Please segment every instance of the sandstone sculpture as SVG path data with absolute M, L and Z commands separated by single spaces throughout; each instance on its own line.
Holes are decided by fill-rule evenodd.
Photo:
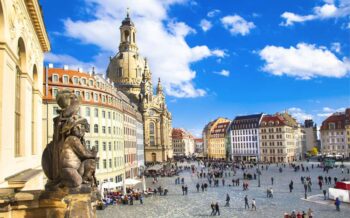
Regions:
M 83 184 L 85 184 L 91 187 L 96 187 L 96 180 L 95 175 L 97 152 L 94 148 L 90 150 L 86 147 L 84 138 L 85 132 L 89 132 L 90 127 L 86 119 L 79 115 L 79 110 L 80 102 L 79 97 L 67 90 L 63 90 L 56 95 L 57 103 L 61 109 L 58 110 L 59 115 L 54 118 L 54 129 L 53 140 L 48 144 L 43 153 L 42 158 L 42 165 L 44 172 L 48 178 L 46 186 L 47 189 L 56 189 L 61 187 L 78 188 Z

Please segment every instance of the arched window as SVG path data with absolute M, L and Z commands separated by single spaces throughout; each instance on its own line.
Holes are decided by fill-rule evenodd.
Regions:
M 15 130 L 14 128 L 15 134 L 15 156 L 17 157 L 22 156 L 24 152 L 22 151 L 24 150 L 21 141 L 21 133 L 22 125 L 21 125 L 23 117 L 21 113 L 22 112 L 21 107 L 21 76 L 22 72 L 26 70 L 26 51 L 24 42 L 22 38 L 19 38 L 18 43 L 18 56 L 19 60 L 17 64 L 16 69 L 15 92 Z
M 130 42 L 130 35 L 129 31 L 126 30 L 124 33 L 124 38 L 126 42 Z
M 135 31 L 133 34 L 133 43 L 136 43 Z
M 150 138 L 150 145 L 153 146 L 155 145 L 155 127 L 153 122 L 151 122 L 149 126 Z
M 94 133 L 98 133 L 99 129 L 98 131 L 98 124 L 94 124 Z
M 86 114 L 84 114 L 88 117 L 90 117 L 90 107 L 86 107 Z

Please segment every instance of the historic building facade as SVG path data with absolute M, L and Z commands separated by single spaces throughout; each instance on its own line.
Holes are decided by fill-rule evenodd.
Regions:
M 190 133 L 184 129 L 180 128 L 173 128 L 172 133 L 172 138 L 173 152 L 174 156 L 183 156 L 190 157 L 194 154 L 195 150 L 195 145 L 194 138 L 191 133 Z
M 137 156 L 138 175 L 139 176 L 141 176 L 142 172 L 142 170 L 146 170 L 143 168 L 145 167 L 144 152 L 144 135 L 143 130 L 144 132 L 142 116 L 140 113 L 137 113 L 136 116 L 136 140 L 137 152 L 136 150 Z
M 40 170 L 41 162 L 41 156 L 43 148 L 42 139 L 42 113 L 41 109 L 43 92 L 42 87 L 43 76 L 42 76 L 44 53 L 50 51 L 50 44 L 45 27 L 40 6 L 37 0 L 2 0 L 0 3 L 0 170 L 0 187 L 9 187 L 14 183 L 23 185 L 25 189 L 36 189 L 43 177 Z M 28 175 L 30 175 L 30 181 L 17 180 L 16 174 L 21 172 L 24 179 Z
M 138 107 L 143 117 L 144 131 L 145 157 L 145 162 L 163 162 L 171 159 L 173 154 L 172 147 L 171 132 L 172 134 L 172 117 L 166 106 L 165 97 L 160 80 L 159 79 L 155 95 L 153 92 L 152 78 L 148 63 L 138 52 L 136 32 L 137 33 L 135 26 L 128 15 L 122 22 L 120 29 L 120 40 L 119 51 L 110 61 L 107 71 L 107 77 L 113 81 L 116 87 L 128 96 Z
M 230 156 L 232 160 L 239 161 L 258 161 L 260 156 L 259 143 L 259 126 L 263 116 L 263 114 L 253 114 L 255 115 L 238 116 L 232 121 L 228 130 L 229 138 L 229 146 L 231 147 L 231 151 Z
M 137 167 L 136 156 L 136 121 L 138 113 L 135 106 L 130 103 L 128 98 L 122 93 L 117 90 L 110 81 L 100 74 L 86 73 L 75 70 L 69 70 L 67 66 L 63 68 L 54 68 L 50 65 L 43 73 L 45 79 L 43 87 L 44 91 L 43 105 L 42 109 L 43 113 L 43 143 L 46 144 L 51 141 L 53 133 L 53 119 L 57 114 L 58 105 L 56 104 L 55 97 L 60 90 L 66 89 L 70 90 L 81 97 L 81 109 L 80 114 L 87 119 L 90 125 L 90 132 L 85 135 L 86 146 L 90 148 L 95 147 L 98 151 L 98 157 L 96 177 L 99 183 L 108 181 L 119 182 L 124 178 L 132 175 L 136 176 Z
M 214 159 L 223 159 L 227 157 L 228 156 L 227 151 L 227 129 L 231 121 L 229 119 L 223 118 L 219 118 L 215 120 L 208 123 L 205 127 L 203 131 L 203 136 L 204 148 L 206 153 L 206 157 Z
M 338 155 L 344 157 L 350 157 L 350 145 L 348 139 L 349 124 L 350 112 L 349 108 L 344 112 L 338 112 L 333 114 L 327 118 L 323 122 L 320 130 L 322 147 L 322 153 L 326 155 Z
M 264 162 L 269 162 L 273 163 L 280 162 L 284 162 L 284 163 L 296 161 L 299 157 L 298 150 L 298 134 L 299 128 L 297 123 L 294 118 L 287 113 L 277 113 L 274 115 L 264 115 L 261 121 L 260 126 L 260 153 L 261 155 L 260 160 Z
M 306 141 L 305 144 L 302 149 L 302 153 L 304 154 L 309 151 L 311 151 L 313 147 L 317 147 L 317 124 L 312 121 L 314 120 L 308 119 L 310 120 L 305 120 L 304 124 L 305 138 Z

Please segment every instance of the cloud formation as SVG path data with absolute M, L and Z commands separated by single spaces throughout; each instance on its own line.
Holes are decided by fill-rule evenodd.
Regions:
M 255 26 L 253 22 L 249 22 L 245 20 L 245 19 L 238 15 L 233 15 L 229 16 L 226 16 L 221 19 L 221 21 L 224 27 L 229 30 L 232 35 L 240 35 L 244 36 L 250 33 L 251 29 L 255 28 Z
M 202 19 L 200 22 L 200 26 L 204 32 L 205 32 L 211 29 L 212 27 L 212 23 L 209 21 L 205 19 Z
M 168 9 L 175 4 L 183 4 L 187 2 L 186 0 L 151 0 L 145 1 L 131 0 L 127 1 L 117 0 L 85 0 L 86 6 L 92 19 L 86 20 L 72 20 L 70 17 L 64 20 L 65 35 L 86 44 L 97 45 L 100 49 L 100 53 L 96 56 L 100 59 L 105 58 L 105 62 L 99 62 L 97 67 L 103 69 L 107 69 L 108 57 L 117 52 L 120 35 L 119 30 L 119 26 L 124 18 L 128 7 L 131 8 L 131 17 L 137 28 L 137 42 L 140 53 L 148 58 L 155 82 L 158 77 L 161 77 L 166 93 L 169 95 L 177 97 L 196 97 L 205 95 L 207 93 L 202 89 L 196 88 L 193 81 L 197 74 L 190 66 L 195 62 L 211 57 L 223 57 L 226 53 L 219 49 L 212 50 L 205 45 L 190 46 L 186 41 L 186 37 L 190 34 L 195 34 L 195 30 L 190 27 L 186 24 L 168 16 Z
M 313 119 L 313 116 L 312 115 L 307 113 L 303 110 L 301 108 L 295 107 L 291 107 L 293 108 L 289 108 L 288 111 L 298 122 L 303 124 L 305 120 L 309 119 Z
M 329 77 L 340 78 L 346 76 L 350 70 L 350 63 L 348 59 L 344 58 L 341 60 L 325 47 L 318 47 L 312 44 L 300 43 L 293 47 L 287 48 L 276 46 L 267 46 L 260 51 L 259 54 L 262 60 L 266 62 L 262 69 L 263 71 L 279 76 L 286 75 L 307 80 L 316 77 Z
M 317 6 L 313 8 L 313 13 L 308 15 L 300 15 L 290 12 L 285 12 L 280 16 L 285 20 L 279 25 L 286 26 L 291 26 L 295 24 L 293 23 L 302 23 L 307 21 L 316 20 L 322 20 L 326 19 L 335 18 L 348 17 L 350 14 L 350 1 L 348 0 L 324 0 L 324 4 L 321 6 Z
M 215 74 L 216 74 L 227 77 L 230 75 L 230 71 L 226 70 L 222 70 L 218 72 L 215 72 Z
M 326 118 L 332 115 L 333 113 L 338 112 L 344 112 L 346 108 L 344 107 L 338 108 L 336 109 L 328 107 L 324 107 L 320 113 L 317 113 L 317 116 L 324 118 Z

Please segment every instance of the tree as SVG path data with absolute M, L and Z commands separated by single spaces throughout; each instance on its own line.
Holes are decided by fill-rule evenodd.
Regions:
M 318 150 L 317 147 L 313 147 L 310 152 L 312 156 L 316 156 L 318 154 Z

